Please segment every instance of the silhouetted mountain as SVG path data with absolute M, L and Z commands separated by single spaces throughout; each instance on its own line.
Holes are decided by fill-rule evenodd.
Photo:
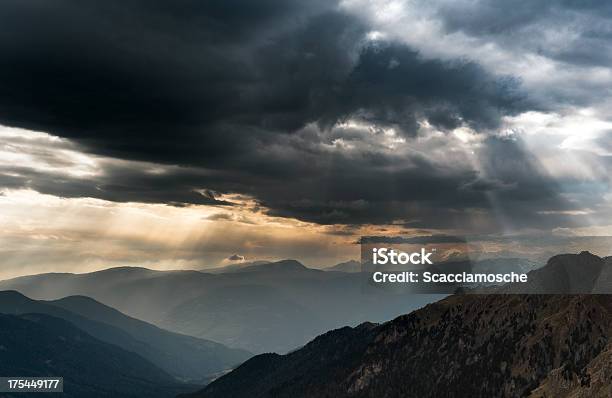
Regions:
M 462 396 L 469 397 L 612 397 L 612 298 L 608 295 L 540 295 L 490 294 L 486 295 L 456 295 L 380 325 L 366 324 L 354 329 L 343 328 L 324 334 L 302 348 L 286 355 L 263 355 L 254 357 L 230 373 L 213 382 L 201 391 L 187 396 L 195 398 L 271 397 L 280 398 L 332 397 L 373 398 Z M 577 255 L 562 255 L 551 258 L 546 266 L 529 274 L 538 284 L 537 289 L 592 290 L 608 269 L 607 261 L 584 251 Z M 505 286 L 498 292 L 509 293 Z
M 11 280 L 0 282 L 0 290 L 16 290 L 32 298 L 37 299 L 51 300 L 73 295 L 81 295 L 90 297 L 98 301 L 117 309 L 126 314 L 153 323 L 159 321 L 163 316 L 164 312 L 181 303 L 191 295 L 195 297 L 201 293 L 201 288 L 206 286 L 209 281 L 214 281 L 218 276 L 194 271 L 156 271 L 143 268 L 119 267 L 85 274 L 56 273 L 42 274 L 16 278 Z
M 229 273 L 241 270 L 245 268 L 271 263 L 269 262 L 271 261 L 259 260 L 257 261 L 245 262 L 241 263 L 231 264 L 225 266 L 212 268 L 205 268 L 200 270 L 201 272 L 217 274 L 218 273 Z
M 0 282 L 0 289 L 13 289 L 37 299 L 55 299 L 69 295 L 82 295 L 90 297 L 133 317 L 147 321 L 165 329 L 219 342 L 223 344 L 257 353 L 274 351 L 285 352 L 297 348 L 325 331 L 347 325 L 357 325 L 364 321 L 385 321 L 439 299 L 441 295 L 422 295 L 368 294 L 363 291 L 362 274 L 331 272 L 308 268 L 293 259 L 274 263 L 253 265 L 235 272 L 216 274 L 192 271 L 155 271 L 144 269 L 115 268 L 87 274 L 43 274 Z
M 327 271 L 350 272 L 351 273 L 361 272 L 362 270 L 361 262 L 353 260 L 348 260 L 350 261 L 343 262 L 327 268 L 324 269 Z
M 295 260 L 288 259 L 275 262 L 260 260 L 262 261 L 256 261 L 233 264 L 221 267 L 202 269 L 201 272 L 208 273 L 217 274 L 241 272 L 260 271 L 266 269 L 270 270 L 285 271 L 293 269 L 308 269 L 303 265 Z
M 219 379 L 204 390 L 204 395 L 197 394 L 193 396 L 234 397 L 254 397 L 274 396 L 278 392 L 284 397 L 319 397 L 318 392 L 323 390 L 311 389 L 313 383 L 330 386 L 343 378 L 346 370 L 359 365 L 362 357 L 368 346 L 374 337 L 377 324 L 365 323 L 354 328 L 346 327 L 332 331 L 318 337 L 301 349 L 286 355 L 270 354 L 259 355 L 244 363 L 230 374 Z M 341 396 L 342 391 L 332 388 L 326 396 L 332 397 Z M 304 395 L 305 391 L 310 391 L 310 395 Z
M 233 368 L 253 355 L 246 350 L 228 348 L 222 344 L 212 341 L 167 331 L 145 322 L 125 315 L 114 309 L 85 296 L 70 296 L 50 303 L 93 320 L 114 326 L 128 333 L 154 349 L 149 355 L 143 355 L 171 374 L 177 377 L 196 381 L 207 380 L 210 376 Z
M 612 288 L 609 284 L 612 264 L 599 257 L 585 251 L 578 254 L 564 254 L 551 257 L 545 266 L 541 268 L 528 273 L 528 283 L 517 283 L 505 286 L 500 291 L 504 293 L 529 293 L 534 294 L 538 293 L 553 294 L 586 294 L 595 292 L 600 293 L 612 293 Z
M 228 369 L 242 362 L 251 355 L 247 352 L 228 348 L 220 344 L 184 335 L 169 332 L 139 320 L 127 316 L 90 298 L 79 296 L 73 296 L 50 302 L 32 300 L 15 291 L 1 291 L 0 296 L 0 313 L 14 314 L 37 313 L 49 315 L 66 320 L 87 333 L 100 340 L 139 354 L 176 378 L 200 382 L 208 381 L 213 375 Z
M 7 376 L 48 376 L 64 378 L 64 397 L 112 398 L 170 397 L 194 387 L 178 383 L 169 375 L 143 358 L 136 354 L 98 340 L 67 322 L 61 319 L 41 314 L 25 314 L 20 316 L 0 314 L 0 374 Z
M 252 265 L 248 267 L 241 268 L 238 272 L 298 272 L 310 269 L 299 262 L 295 260 L 289 259 L 276 262 L 268 263 L 261 263 L 256 265 Z

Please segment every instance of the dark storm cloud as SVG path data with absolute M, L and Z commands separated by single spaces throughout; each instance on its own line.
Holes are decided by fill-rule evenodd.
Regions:
M 349 117 L 362 120 L 378 126 L 394 126 L 407 135 L 416 135 L 419 120 L 427 120 L 436 127 L 450 129 L 466 124 L 476 128 L 496 128 L 501 116 L 514 114 L 533 106 L 520 90 L 518 81 L 510 77 L 495 77 L 475 63 L 464 61 L 447 62 L 422 59 L 418 53 L 401 44 L 380 42 L 364 43 L 365 28 L 352 17 L 335 13 L 329 13 L 311 19 L 308 24 L 262 48 L 256 60 L 260 80 L 246 91 L 245 97 L 251 101 L 241 119 L 266 129 L 289 131 L 297 129 L 309 122 L 316 122 L 323 127 L 329 127 Z
M 572 204 L 558 194 L 562 190 L 517 137 L 489 137 L 477 157 L 482 169 L 478 171 L 460 168 L 444 168 L 423 157 L 413 157 L 411 166 L 399 167 L 402 161 L 389 155 L 386 163 L 364 154 L 358 158 L 349 158 L 336 154 L 329 159 L 319 154 L 319 163 L 304 161 L 302 178 L 269 187 L 259 193 L 262 203 L 272 209 L 271 214 L 313 221 L 323 224 L 344 223 L 392 223 L 410 228 L 464 228 L 475 227 L 475 222 L 494 230 L 501 222 L 505 228 L 512 229 L 535 227 L 548 228 L 558 225 L 574 226 L 576 219 L 562 213 L 576 210 L 576 203 Z M 392 173 L 388 171 L 389 165 L 396 165 Z M 329 163 L 320 163 L 325 159 Z
M 76 198 L 91 197 L 111 201 L 120 202 L 164 203 L 176 206 L 191 204 L 229 206 L 233 204 L 216 198 L 217 194 L 201 185 L 202 175 L 191 170 L 176 171 L 170 174 L 160 174 L 150 173 L 134 167 L 120 167 L 109 165 L 105 169 L 105 174 L 94 178 L 89 176 L 85 177 L 72 176 L 56 172 L 43 172 L 25 167 L 0 167 L 0 188 L 25 189 L 31 189 L 41 193 L 68 198 Z
M 355 18 L 327 10 L 321 5 L 300 6 L 301 2 L 265 2 L 254 7 L 248 2 L 233 1 L 233 5 L 191 1 L 175 3 L 127 1 L 119 3 L 81 2 L 4 1 L 0 21 L 6 34 L 0 38 L 0 75 L 0 112 L 3 123 L 42 130 L 77 140 L 94 152 L 129 158 L 185 164 L 202 163 L 214 166 L 221 156 L 237 153 L 263 130 L 290 132 L 311 121 L 329 124 L 356 114 L 383 125 L 395 124 L 413 133 L 416 117 L 424 115 L 440 126 L 457 126 L 462 119 L 471 124 L 493 126 L 502 114 L 523 109 L 515 82 L 495 79 L 473 63 L 446 64 L 420 60 L 416 53 L 400 45 L 362 46 L 366 29 Z M 316 8 L 318 15 L 303 17 Z M 269 26 L 278 26 L 279 32 L 271 32 Z
M 167 2 L 130 0 L 119 2 L 18 0 L 1 2 L 0 9 L 0 123 L 39 130 L 70 139 L 92 154 L 178 166 L 157 174 L 107 162 L 103 175 L 85 179 L 24 169 L 5 170 L 2 186 L 21 186 L 64 197 L 96 197 L 109 200 L 178 204 L 228 204 L 217 199 L 215 192 L 250 194 L 273 214 L 326 224 L 388 223 L 399 219 L 412 227 L 435 228 L 466 226 L 472 218 L 471 210 L 490 208 L 488 193 L 503 188 L 511 200 L 550 203 L 557 195 L 537 169 L 530 179 L 528 169 L 516 179 L 492 160 L 486 177 L 473 170 L 438 165 L 421 154 L 400 155 L 365 148 L 355 139 L 357 150 L 350 154 L 329 151 L 329 128 L 347 119 L 365 122 L 374 129 L 393 128 L 405 137 L 416 137 L 423 121 L 444 131 L 465 125 L 485 132 L 499 127 L 501 117 L 536 108 L 520 89 L 520 82 L 511 77 L 494 75 L 473 62 L 426 60 L 410 48 L 394 42 L 366 42 L 368 27 L 355 18 L 334 10 L 335 5 L 324 1 L 194 1 Z M 497 154 L 507 148 L 491 142 L 491 151 Z M 513 156 L 521 158 L 521 150 L 514 148 Z
M 276 1 L 253 2 L 185 1 L 172 3 L 153 1 L 99 2 L 67 0 L 51 3 L 40 1 L 8 1 L 1 4 L 0 21 L 4 33 L 0 39 L 1 58 L 0 113 L 3 123 L 49 132 L 76 140 L 94 152 L 118 157 L 176 163 L 213 162 L 228 153 L 234 153 L 242 147 L 240 141 L 252 134 L 250 116 L 261 112 L 257 107 L 265 106 L 265 92 L 256 92 L 257 98 L 250 97 L 261 76 L 253 53 L 287 29 L 294 29 L 313 12 L 321 13 L 329 7 L 322 2 Z M 342 16 L 322 20 L 333 27 Z M 277 110 L 272 107 L 266 115 L 271 118 Z M 288 104 L 290 98 L 279 98 Z
M 500 78 L 492 76 L 476 63 L 463 61 L 449 62 L 422 59 L 418 53 L 403 45 L 396 44 L 367 46 L 361 53 L 356 67 L 352 70 L 338 105 L 341 110 L 333 121 L 348 115 L 358 115 L 369 122 L 385 126 L 396 126 L 406 134 L 412 135 L 416 134 L 419 120 L 426 120 L 432 125 L 443 130 L 448 130 L 465 125 L 481 130 L 497 128 L 502 116 L 515 114 L 535 105 L 528 102 L 519 88 L 519 82 L 509 77 Z

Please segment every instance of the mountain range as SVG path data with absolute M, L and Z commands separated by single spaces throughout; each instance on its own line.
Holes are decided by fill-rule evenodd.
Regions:
M 39 301 L 33 300 L 15 291 L 0 291 L 0 313 L 18 315 L 35 313 L 61 319 L 100 341 L 139 355 L 177 380 L 187 381 L 204 384 L 217 374 L 232 368 L 251 356 L 249 352 L 229 348 L 217 343 L 167 331 L 142 321 L 125 315 L 88 297 L 72 296 L 53 301 Z
M 362 270 L 362 266 L 360 262 L 355 260 L 350 260 L 348 261 L 339 263 L 333 266 L 324 269 L 327 271 L 352 272 L 351 273 L 361 272 Z
M 228 374 L 213 382 L 202 391 L 188 396 L 193 398 L 274 397 L 386 397 L 481 397 L 504 396 L 562 397 L 566 396 L 611 397 L 612 353 L 612 300 L 606 296 L 550 295 L 525 296 L 521 295 L 463 295 L 451 297 L 381 325 L 363 324 L 355 328 L 341 328 L 320 336 L 301 349 L 286 355 L 266 354 L 255 357 Z
M 170 398 L 181 392 L 193 390 L 195 386 L 178 382 L 171 376 L 139 355 L 95 338 L 63 319 L 37 313 L 33 314 L 14 315 L 0 314 L 0 374 L 4 376 L 31 377 L 64 377 L 64 392 L 61 396 L 71 398 L 140 398 L 144 397 L 159 398 Z M 24 394 L 2 394 L 2 397 L 20 396 Z
M 194 271 L 155 271 L 143 268 L 115 268 L 85 274 L 52 273 L 17 278 L 0 282 L 0 290 L 15 290 L 35 299 L 54 300 L 71 294 L 90 297 L 125 314 L 174 332 L 211 340 L 232 347 L 256 353 L 271 352 L 286 352 L 297 348 L 325 331 L 347 325 L 357 325 L 366 320 L 385 321 L 439 299 L 442 295 L 363 294 L 361 274 L 311 269 L 294 260 L 284 260 L 279 262 L 253 264 L 217 274 Z
M 521 286 L 514 285 L 500 288 L 487 294 L 454 295 L 383 324 L 365 323 L 353 328 L 345 327 L 322 334 L 301 348 L 285 355 L 271 354 L 258 355 L 196 393 L 181 396 L 195 398 L 273 397 L 277 398 L 326 397 L 384 398 L 407 397 L 568 397 L 612 397 L 612 295 L 550 294 L 521 294 Z M 585 252 L 576 255 L 562 255 L 551 258 L 545 267 L 529 272 L 541 293 L 558 293 L 559 289 L 594 291 L 612 268 L 611 261 Z
M 83 396 L 173 396 L 198 398 L 267 397 L 427 397 L 454 396 L 609 397 L 612 377 L 612 296 L 585 293 L 608 293 L 612 260 L 584 253 L 553 256 L 543 268 L 529 263 L 529 283 L 469 290 L 446 298 L 436 295 L 369 294 L 361 289 L 361 275 L 351 272 L 309 269 L 295 260 L 253 264 L 214 274 L 192 271 L 154 271 L 142 268 L 117 268 L 86 274 L 47 274 L 18 278 L 0 283 L 0 288 L 10 287 L 20 290 L 0 292 L 0 311 L 7 341 L 15 351 L 35 340 L 32 351 L 24 351 L 24 359 L 6 362 L 2 374 L 66 375 L 68 383 Z M 111 388 L 82 377 L 78 371 L 99 347 L 108 347 L 109 357 L 89 364 L 92 370 L 118 380 Z M 247 352 L 159 328 L 164 325 L 187 334 L 213 336 L 231 346 L 251 346 L 256 352 L 279 351 L 255 356 L 226 374 L 233 367 L 249 356 Z M 511 260 L 476 264 L 472 269 L 487 272 L 524 265 Z M 78 340 L 77 349 L 63 355 L 49 342 Z M 138 314 L 155 318 L 157 326 L 134 318 Z M 205 384 L 210 378 L 215 380 L 199 391 L 186 381 Z M 448 263 L 448 269 L 462 268 L 464 264 Z M 75 296 L 56 298 L 60 294 L 79 294 Z M 124 362 L 129 368 L 112 366 Z
M 255 260 L 257 261 L 242 262 L 218 267 L 206 268 L 199 270 L 206 273 L 211 273 L 215 274 L 222 273 L 228 273 L 233 272 L 240 271 L 248 267 L 257 266 L 270 263 L 270 261 L 262 260 Z

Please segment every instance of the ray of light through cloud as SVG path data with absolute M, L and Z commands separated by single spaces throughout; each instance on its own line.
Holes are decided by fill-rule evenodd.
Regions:
M 206 3 L 196 6 L 190 18 L 178 20 L 182 11 L 167 13 L 150 4 L 133 8 L 85 2 L 73 7 L 49 6 L 45 23 L 40 23 L 31 10 L 18 3 L 6 4 L 0 22 L 10 34 L 0 41 L 0 240 L 6 276 L 45 270 L 91 270 L 116 265 L 138 265 L 162 269 L 212 267 L 234 256 L 244 260 L 297 258 L 317 267 L 356 257 L 358 238 L 363 235 L 452 234 L 471 237 L 496 236 L 546 236 L 550 245 L 565 246 L 571 237 L 602 236 L 611 231 L 612 83 L 609 5 L 593 3 L 519 1 L 516 6 L 490 0 L 344 0 L 337 2 L 288 2 L 279 10 L 264 4 L 261 12 L 235 16 L 229 8 L 212 14 Z M 137 28 L 128 22 L 136 14 L 143 20 Z M 80 32 L 68 46 L 63 38 L 76 31 Z M 487 242 L 501 253 L 501 242 Z M 223 23 L 211 24 L 209 18 L 220 18 Z

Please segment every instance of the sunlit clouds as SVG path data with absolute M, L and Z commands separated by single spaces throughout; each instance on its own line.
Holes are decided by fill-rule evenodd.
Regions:
M 216 266 L 231 253 L 238 251 L 248 259 L 279 259 L 297 256 L 313 266 L 322 265 L 338 257 L 342 258 L 357 255 L 351 237 L 328 235 L 327 229 L 287 219 L 271 218 L 254 211 L 247 205 L 233 208 L 231 212 L 220 212 L 217 208 L 205 206 L 175 207 L 160 204 L 116 203 L 90 198 L 66 199 L 25 190 L 4 191 L 0 199 L 1 215 L 0 243 L 2 260 L 1 277 L 49 271 L 58 272 L 82 272 L 116 266 L 143 266 L 158 269 L 198 269 Z M 223 213 L 227 218 L 217 216 Z
M 91 197 L 64 197 L 36 192 L 26 186 L 5 188 L 0 197 L 0 244 L 3 260 L 2 277 L 49 271 L 81 272 L 115 266 L 143 266 L 158 269 L 203 269 L 226 263 L 228 256 L 239 254 L 243 261 L 295 257 L 312 266 L 322 266 L 358 256 L 357 240 L 363 235 L 412 235 L 442 233 L 466 234 L 467 230 L 427 230 L 411 228 L 411 219 L 398 219 L 387 225 L 354 225 L 349 221 L 333 225 L 319 225 L 286 217 L 274 216 L 255 198 L 240 194 L 215 194 L 216 205 L 174 205 L 105 200 Z M 450 137 L 425 124 L 419 136 L 407 139 L 390 130 L 379 130 L 361 123 L 347 121 L 330 130 L 327 151 L 338 151 L 352 155 L 365 150 L 377 150 L 397 158 L 395 165 L 405 161 L 405 167 L 414 167 L 412 156 L 426 156 L 440 168 L 452 167 L 483 172 L 478 154 L 486 138 L 475 131 L 458 127 Z M 105 168 L 110 165 L 140 170 L 142 174 L 166 174 L 171 166 L 122 161 L 86 154 L 69 141 L 38 132 L 1 128 L 0 167 L 14 170 L 12 177 L 18 178 L 20 172 L 35 171 L 38 179 L 51 175 L 89 179 L 93 184 L 106 173 Z M 507 127 L 527 142 L 541 135 L 559 136 L 557 148 L 549 148 L 540 159 L 547 171 L 560 178 L 581 169 L 574 167 L 564 168 L 566 157 L 575 152 L 579 157 L 584 148 L 571 148 L 561 145 L 574 131 L 566 127 L 564 118 L 554 115 L 528 113 L 506 120 Z M 603 235 L 612 231 L 610 226 L 585 226 L 576 228 L 557 228 L 550 232 L 558 236 L 574 236 Z M 540 210 L 542 216 L 593 217 L 602 209 L 578 208 L 573 210 Z M 595 183 L 601 176 L 597 170 L 583 163 L 582 179 Z M 481 216 L 486 226 L 488 215 L 475 209 L 464 209 L 476 227 Z M 600 133 L 601 124 L 592 124 L 594 136 Z M 505 243 L 491 253 L 511 249 Z M 610 206 L 610 196 L 598 206 Z M 490 251 L 491 242 L 478 246 Z M 367 202 L 350 206 L 368 206 Z M 490 207 L 496 209 L 493 198 Z

